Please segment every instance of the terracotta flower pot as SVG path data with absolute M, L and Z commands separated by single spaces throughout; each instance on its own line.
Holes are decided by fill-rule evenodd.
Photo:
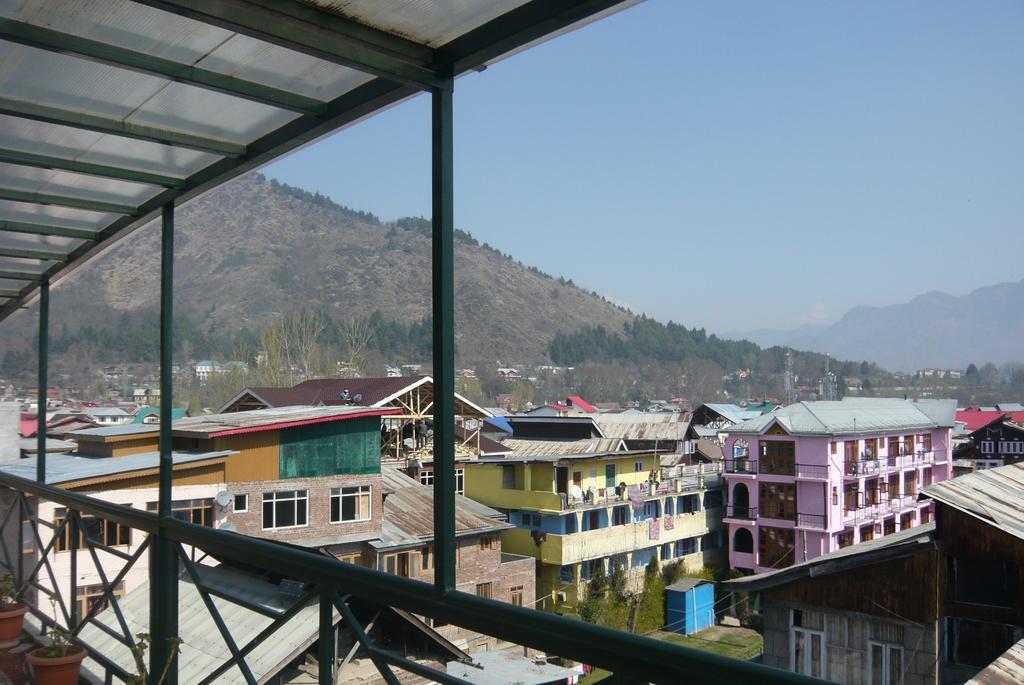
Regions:
M 23 604 L 13 604 L 0 607 L 0 647 L 12 646 L 17 643 L 21 636 L 24 617 L 29 608 Z
M 67 655 L 54 657 L 46 656 L 48 647 L 41 647 L 33 650 L 27 654 L 26 658 L 31 667 L 35 685 L 74 685 L 78 682 L 82 662 L 86 655 L 85 649 L 77 645 L 72 645 L 68 650 Z

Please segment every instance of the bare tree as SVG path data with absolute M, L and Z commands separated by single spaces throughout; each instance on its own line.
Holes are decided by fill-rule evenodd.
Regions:
M 362 317 L 354 316 L 340 322 L 337 327 L 338 336 L 341 343 L 344 360 L 349 367 L 362 369 L 365 362 L 365 353 L 373 341 L 375 332 L 368 317 Z

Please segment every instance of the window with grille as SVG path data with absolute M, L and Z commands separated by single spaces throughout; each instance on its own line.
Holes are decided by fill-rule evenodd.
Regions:
M 118 546 L 131 546 L 131 528 L 90 515 L 81 515 L 78 531 L 77 549 L 86 549 L 86 543 L 91 542 L 113 547 Z M 56 541 L 56 551 L 66 551 L 70 549 L 71 543 L 71 525 L 69 521 Z M 59 507 L 54 510 L 55 526 L 59 526 L 67 516 L 67 508 Z
M 369 520 L 371 516 L 371 486 L 359 486 L 336 488 L 331 489 L 331 508 L 330 519 L 331 523 L 361 521 Z
M 434 480 L 433 477 L 433 471 L 420 471 L 419 476 L 420 484 L 429 486 L 433 485 Z

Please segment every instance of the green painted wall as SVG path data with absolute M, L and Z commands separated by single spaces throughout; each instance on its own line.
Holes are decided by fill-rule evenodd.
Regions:
M 377 416 L 318 424 L 282 430 L 280 442 L 280 478 L 320 477 L 341 474 L 363 474 L 380 473 L 380 420 Z

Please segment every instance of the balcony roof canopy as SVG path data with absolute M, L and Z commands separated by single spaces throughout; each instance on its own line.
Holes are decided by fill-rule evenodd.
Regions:
M 255 0 L 0 0 L 0 322 L 32 300 L 44 280 L 52 283 L 152 218 L 168 203 L 180 204 L 199 194 L 422 91 L 448 87 L 451 78 L 484 67 L 522 49 L 637 2 L 629 0 Z

